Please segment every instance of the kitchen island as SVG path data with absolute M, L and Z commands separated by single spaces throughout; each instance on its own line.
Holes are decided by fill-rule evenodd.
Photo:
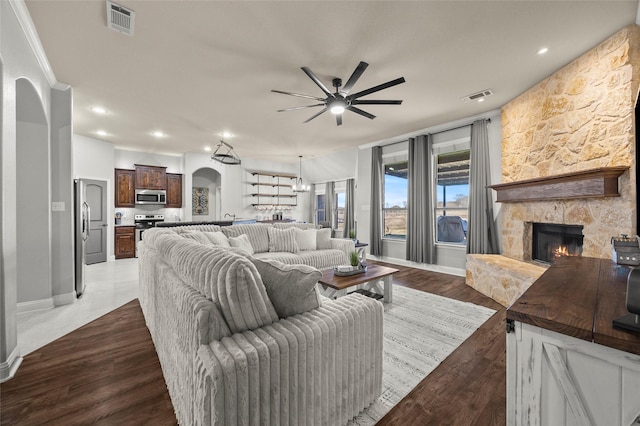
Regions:
M 581 257 L 564 257 L 555 262 L 507 311 L 507 425 L 554 425 L 575 424 L 632 425 L 640 415 L 640 333 L 614 328 L 611 321 L 627 313 L 625 301 L 628 267 L 617 265 L 610 260 Z

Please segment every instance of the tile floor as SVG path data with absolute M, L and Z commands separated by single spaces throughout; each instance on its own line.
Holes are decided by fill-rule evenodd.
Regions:
M 90 265 L 86 266 L 86 287 L 83 296 L 74 303 L 44 310 L 22 313 L 17 315 L 18 339 L 18 346 L 22 356 L 26 355 L 35 350 L 84 325 L 138 297 L 138 259 L 123 259 Z

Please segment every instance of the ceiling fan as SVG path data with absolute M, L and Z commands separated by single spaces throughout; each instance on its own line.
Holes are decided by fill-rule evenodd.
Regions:
M 347 81 L 341 90 L 342 82 L 341 78 L 334 78 L 331 83 L 335 89 L 335 93 L 331 93 L 324 83 L 307 67 L 301 68 L 320 88 L 326 96 L 325 98 L 276 90 L 271 90 L 272 92 L 277 93 L 315 100 L 321 102 L 316 104 L 289 108 L 278 110 L 279 112 L 303 109 L 323 106 L 324 108 L 303 122 L 306 123 L 312 120 L 328 110 L 332 113 L 336 115 L 336 121 L 338 126 L 342 125 L 342 114 L 346 109 L 370 119 L 375 118 L 375 115 L 369 113 L 355 106 L 358 105 L 400 105 L 403 100 L 363 100 L 359 98 L 394 86 L 405 82 L 404 76 L 353 94 L 348 94 L 368 66 L 366 62 L 361 61 Z

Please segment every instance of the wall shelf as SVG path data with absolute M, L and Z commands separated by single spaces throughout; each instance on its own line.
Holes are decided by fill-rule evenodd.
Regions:
M 618 178 L 630 167 L 624 166 L 606 167 L 581 171 L 570 173 L 488 186 L 497 191 L 497 202 L 543 201 L 569 199 L 601 197 L 620 197 L 618 190 Z
M 249 204 L 256 208 L 290 209 L 297 206 L 297 194 L 292 192 L 293 184 L 282 182 L 288 182 L 297 178 L 296 176 L 287 174 L 262 172 L 253 171 L 255 172 L 249 172 L 256 180 L 248 183 L 254 188 L 252 193 L 249 194 L 256 202 Z M 269 193 L 268 188 L 272 188 Z

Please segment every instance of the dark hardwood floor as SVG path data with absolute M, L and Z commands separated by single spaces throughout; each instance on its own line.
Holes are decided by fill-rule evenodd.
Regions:
M 27 355 L 14 378 L 0 386 L 0 421 L 1 425 L 82 424 L 126 425 L 134 424 L 173 425 L 176 421 L 157 357 L 139 305 L 136 300 Z M 505 308 L 467 286 L 463 278 L 380 262 L 375 262 L 401 270 L 394 277 L 393 283 L 440 295 L 489 307 L 498 311 L 381 420 L 378 425 L 506 425 L 506 377 Z

